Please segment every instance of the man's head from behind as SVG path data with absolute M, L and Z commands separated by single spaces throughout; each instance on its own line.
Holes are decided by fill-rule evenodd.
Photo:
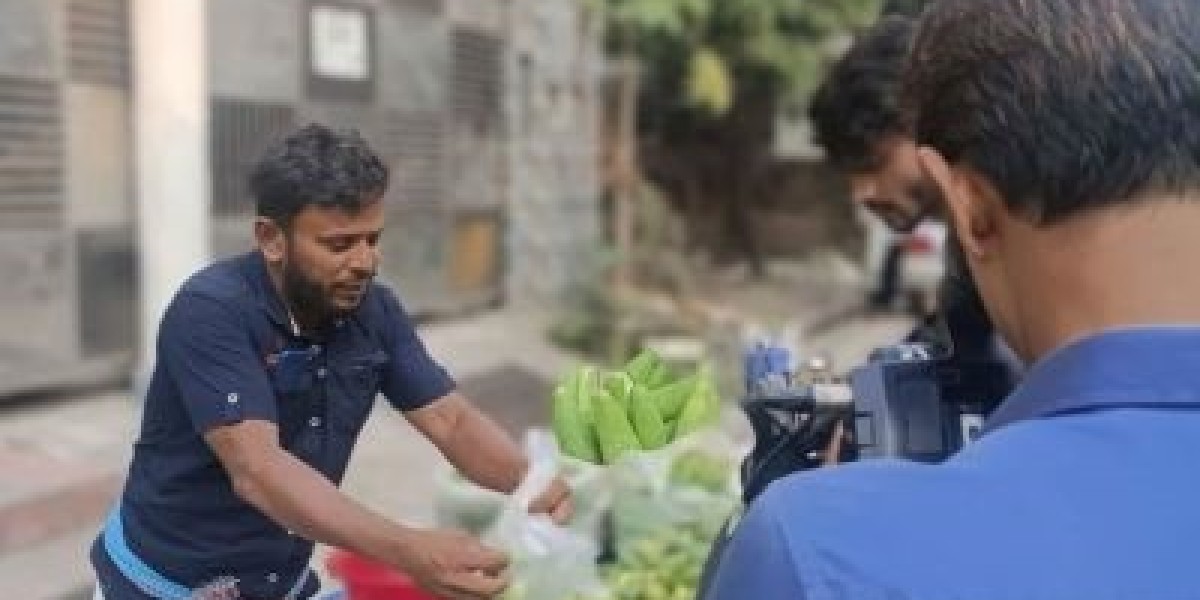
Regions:
M 286 302 L 299 319 L 310 326 L 356 309 L 380 263 L 377 244 L 384 222 L 383 196 L 388 184 L 388 169 L 356 132 L 340 132 L 318 125 L 309 125 L 290 135 L 267 151 L 252 173 L 249 183 L 258 209 L 254 232 L 260 249 L 281 283 Z
M 921 166 L 937 183 L 990 314 L 1011 343 L 1025 358 L 1035 358 L 1072 337 L 1113 326 L 1180 321 L 1194 316 L 1189 307 L 1200 305 L 1199 289 L 1179 265 L 1200 246 L 1200 78 L 1200 4 L 1193 0 L 938 0 L 926 14 L 913 49 L 904 92 L 919 145 Z
M 911 231 L 936 202 L 936 197 L 920 170 L 910 128 L 902 118 L 900 99 L 902 78 L 915 28 L 914 22 L 906 17 L 893 16 L 885 18 L 856 41 L 845 55 L 834 65 L 812 99 L 809 110 L 818 142 L 825 150 L 830 163 L 848 176 L 853 200 L 873 212 L 896 231 Z

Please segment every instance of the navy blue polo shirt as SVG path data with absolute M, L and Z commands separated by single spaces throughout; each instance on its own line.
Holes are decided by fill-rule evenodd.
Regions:
M 1200 481 L 1195 462 L 1200 453 L 1200 327 L 1162 327 L 1113 330 L 1068 345 L 1035 364 L 1020 387 L 990 416 L 984 437 L 941 465 L 928 465 L 896 460 L 872 460 L 794 475 L 775 482 L 750 508 L 729 544 L 706 600 L 1077 600 L 1193 600 L 1200 597 L 1200 569 L 1195 568 L 1200 545 Z
M 401 412 L 419 408 L 453 391 L 452 379 L 428 354 L 392 291 L 373 283 L 358 310 L 312 337 L 296 336 L 284 305 L 272 284 L 262 254 L 255 252 L 214 264 L 190 278 L 173 299 L 162 318 L 157 345 L 157 361 L 146 395 L 142 425 L 120 504 L 130 550 L 163 576 L 192 589 L 222 577 L 236 577 L 242 598 L 282 599 L 303 573 L 311 557 L 313 542 L 294 535 L 236 496 L 224 469 L 201 435 L 211 428 L 253 419 L 276 422 L 283 448 L 339 485 L 356 439 L 380 391 Z M 123 579 L 97 542 L 91 556 L 108 600 L 145 597 Z M 319 583 L 311 577 L 301 598 L 314 594 Z

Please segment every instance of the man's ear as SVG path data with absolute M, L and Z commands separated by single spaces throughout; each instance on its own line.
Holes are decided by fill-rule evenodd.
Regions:
M 268 263 L 278 263 L 283 261 L 286 255 L 287 242 L 286 233 L 274 220 L 266 217 L 256 217 L 254 224 L 254 232 L 257 244 Z
M 934 184 L 943 198 L 955 232 L 964 251 L 978 259 L 990 254 L 998 230 L 1000 214 L 1004 209 L 1003 203 L 992 187 L 975 174 L 951 168 L 942 155 L 931 147 L 920 147 L 918 151 L 918 161 L 924 173 Z

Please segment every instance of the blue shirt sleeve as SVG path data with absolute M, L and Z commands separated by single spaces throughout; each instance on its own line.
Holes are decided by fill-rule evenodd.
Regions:
M 277 407 L 273 389 L 266 371 L 263 357 L 258 356 L 244 319 L 234 306 L 219 299 L 184 290 L 174 298 L 165 313 L 160 328 L 157 346 L 157 359 L 174 384 L 196 431 L 202 434 L 216 426 L 232 424 L 249 419 L 277 422 Z
M 737 527 L 722 556 L 717 570 L 703 600 L 742 600 L 752 598 L 756 600 L 815 600 L 801 584 L 793 549 L 788 543 L 770 502 L 763 502 L 770 497 L 765 495 L 753 504 Z
M 410 319 L 393 293 L 386 288 L 380 287 L 383 298 L 387 351 L 389 359 L 384 371 L 381 390 L 395 408 L 402 411 L 409 411 L 421 408 L 450 393 L 456 388 L 455 383 L 445 370 L 432 358 L 417 335 Z

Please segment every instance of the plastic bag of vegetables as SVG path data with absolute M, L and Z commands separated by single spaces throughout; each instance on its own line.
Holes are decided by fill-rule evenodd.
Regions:
M 623 558 L 642 540 L 662 535 L 664 531 L 686 528 L 715 534 L 739 503 L 733 444 L 717 430 L 708 430 L 691 435 L 657 451 L 632 454 L 614 467 L 612 473 L 614 492 L 612 518 L 617 554 Z
M 584 462 L 608 466 L 614 487 L 613 518 L 618 554 L 625 554 L 627 546 L 662 529 L 692 524 L 702 528 L 717 528 L 736 505 L 737 493 L 734 444 L 716 428 L 721 406 L 709 367 L 703 365 L 695 372 L 682 377 L 672 373 L 652 351 L 643 351 L 621 369 L 613 372 L 585 366 L 574 369 L 565 376 L 553 394 L 553 428 L 562 452 Z
M 598 576 L 596 561 L 599 549 L 591 536 L 557 525 L 545 514 L 529 514 L 530 504 L 551 482 L 557 471 L 554 442 L 549 436 L 534 433 L 530 438 L 530 468 L 520 486 L 506 501 L 494 526 L 484 537 L 485 542 L 509 554 L 512 584 L 503 596 L 504 600 L 565 600 L 575 598 L 599 597 L 607 591 Z
M 607 371 L 588 366 L 577 367 L 567 374 L 553 392 L 552 416 L 554 433 L 562 453 L 584 462 L 599 465 L 617 464 L 626 454 L 656 451 L 697 432 L 712 428 L 719 420 L 721 405 L 709 367 L 703 365 L 695 373 L 682 377 L 675 376 L 653 352 L 643 351 L 621 370 Z
M 446 462 L 435 471 L 434 518 L 438 526 L 458 529 L 481 536 L 495 525 L 508 498 L 503 494 L 477 485 L 465 478 Z M 604 518 L 611 507 L 613 492 L 608 472 L 603 468 L 568 456 L 558 455 L 556 461 L 558 472 L 571 487 L 574 512 L 568 528 L 588 536 L 599 546 L 603 539 Z M 551 435 L 546 429 L 532 428 L 526 432 L 524 442 L 527 452 L 546 452 L 535 448 L 539 444 L 551 443 Z

